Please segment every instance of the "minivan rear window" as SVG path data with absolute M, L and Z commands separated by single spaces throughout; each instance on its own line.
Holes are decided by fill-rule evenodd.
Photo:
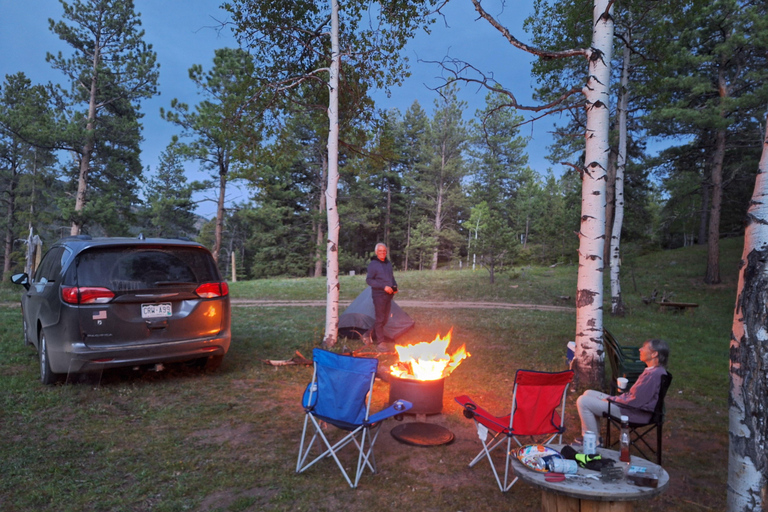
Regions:
M 219 275 L 211 256 L 207 251 L 189 247 L 94 247 L 79 254 L 74 264 L 76 282 L 78 286 L 106 287 L 114 291 L 122 291 L 157 288 L 165 286 L 211 282 L 219 281 Z

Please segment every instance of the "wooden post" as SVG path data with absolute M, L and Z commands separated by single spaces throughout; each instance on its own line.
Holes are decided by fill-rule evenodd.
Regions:
M 234 251 L 232 251 L 231 254 L 231 279 L 232 283 L 237 281 L 236 260 L 236 256 Z

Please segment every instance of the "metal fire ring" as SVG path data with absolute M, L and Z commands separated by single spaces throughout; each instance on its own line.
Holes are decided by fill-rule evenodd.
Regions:
M 401 424 L 393 428 L 390 433 L 397 440 L 402 443 L 414 446 L 421 446 L 426 447 L 444 445 L 451 443 L 455 437 L 453 433 L 446 428 L 439 425 L 421 422 L 410 422 Z

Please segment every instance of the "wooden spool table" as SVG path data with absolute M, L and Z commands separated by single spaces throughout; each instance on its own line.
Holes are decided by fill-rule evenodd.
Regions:
M 660 465 L 632 455 L 630 464 L 634 466 L 644 466 L 658 475 L 658 486 L 654 488 L 637 486 L 625 480 L 610 482 L 601 482 L 599 472 L 579 468 L 578 473 L 560 482 L 550 482 L 545 480 L 547 473 L 538 472 L 528 468 L 515 458 L 511 459 L 516 475 L 523 481 L 542 490 L 542 512 L 633 512 L 635 501 L 649 499 L 662 493 L 669 487 L 669 475 Z M 596 452 L 619 463 L 619 452 L 598 447 Z M 564 445 L 547 445 L 559 452 Z M 597 480 L 589 476 L 597 476 Z

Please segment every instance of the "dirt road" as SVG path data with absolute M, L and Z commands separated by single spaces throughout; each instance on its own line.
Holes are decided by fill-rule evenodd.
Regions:
M 402 308 L 463 309 L 495 309 L 518 310 L 522 309 L 545 311 L 575 312 L 575 308 L 566 306 L 542 305 L 514 303 L 480 302 L 421 301 L 417 300 L 398 300 L 397 304 Z M 327 302 L 314 300 L 264 300 L 242 299 L 232 299 L 231 302 L 234 307 L 324 307 Z M 348 306 L 352 301 L 339 301 L 339 306 L 344 307 Z

